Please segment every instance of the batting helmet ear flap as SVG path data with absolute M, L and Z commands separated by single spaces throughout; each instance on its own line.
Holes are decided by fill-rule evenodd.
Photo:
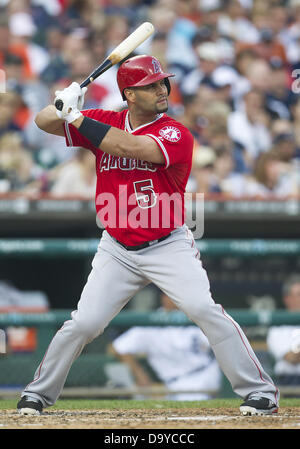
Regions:
M 170 82 L 168 78 L 165 78 L 164 81 L 168 91 L 168 95 L 170 95 L 171 90 L 171 86 Z

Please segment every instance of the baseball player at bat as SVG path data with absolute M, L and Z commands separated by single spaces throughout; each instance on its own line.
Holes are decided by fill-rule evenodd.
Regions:
M 25 388 L 17 407 L 21 414 L 40 414 L 44 408 L 53 405 L 59 397 L 72 364 L 82 351 L 85 345 L 101 334 L 111 321 L 137 292 L 149 283 L 153 283 L 169 297 L 205 334 L 222 370 L 230 382 L 234 392 L 242 398 L 241 413 L 245 415 L 257 414 L 268 415 L 277 412 L 279 396 L 278 389 L 257 358 L 241 328 L 211 296 L 210 285 L 192 234 L 184 222 L 184 194 L 192 163 L 193 137 L 187 128 L 166 114 L 171 86 L 169 79 L 173 74 L 164 72 L 157 58 L 141 54 L 127 60 L 118 69 L 117 80 L 121 95 L 127 102 L 128 108 L 120 112 L 97 109 L 82 110 L 84 91 L 76 82 L 57 94 L 56 100 L 62 100 L 64 107 L 58 112 L 54 105 L 47 106 L 36 117 L 36 125 L 46 132 L 65 137 L 67 147 L 83 147 L 95 154 L 95 168 L 97 176 L 96 199 L 96 211 L 105 228 L 92 263 L 92 268 L 76 308 L 51 341 L 47 351 L 32 380 Z M 175 198 L 170 207 L 170 198 Z

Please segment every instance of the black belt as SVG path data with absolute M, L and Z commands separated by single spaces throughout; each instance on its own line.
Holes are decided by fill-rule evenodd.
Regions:
M 134 246 L 128 246 L 124 244 L 116 239 L 115 239 L 117 242 L 118 243 L 127 250 L 130 251 L 136 251 L 147 248 L 168 238 L 171 234 L 170 232 L 169 234 L 160 238 L 156 240 L 146 242 L 140 245 Z

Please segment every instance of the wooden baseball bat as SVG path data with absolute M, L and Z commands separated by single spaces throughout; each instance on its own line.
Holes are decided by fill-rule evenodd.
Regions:
M 86 86 L 92 82 L 111 67 L 121 61 L 126 57 L 148 38 L 154 31 L 154 26 L 149 22 L 144 22 L 113 50 L 101 64 L 80 84 L 81 89 Z M 58 99 L 55 103 L 56 108 L 61 111 L 63 108 L 63 101 Z

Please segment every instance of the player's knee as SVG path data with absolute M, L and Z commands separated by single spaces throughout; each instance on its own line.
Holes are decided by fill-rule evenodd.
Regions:
M 192 301 L 187 301 L 184 306 L 184 310 L 191 320 L 196 321 L 194 320 L 199 321 L 199 319 L 204 319 L 204 321 L 210 312 L 210 306 L 207 302 L 199 300 L 200 301 L 190 300 Z
M 76 324 L 78 334 L 84 339 L 87 344 L 98 336 L 103 333 L 104 329 L 104 328 L 99 321 L 100 320 L 91 320 L 87 321 L 77 321 Z

